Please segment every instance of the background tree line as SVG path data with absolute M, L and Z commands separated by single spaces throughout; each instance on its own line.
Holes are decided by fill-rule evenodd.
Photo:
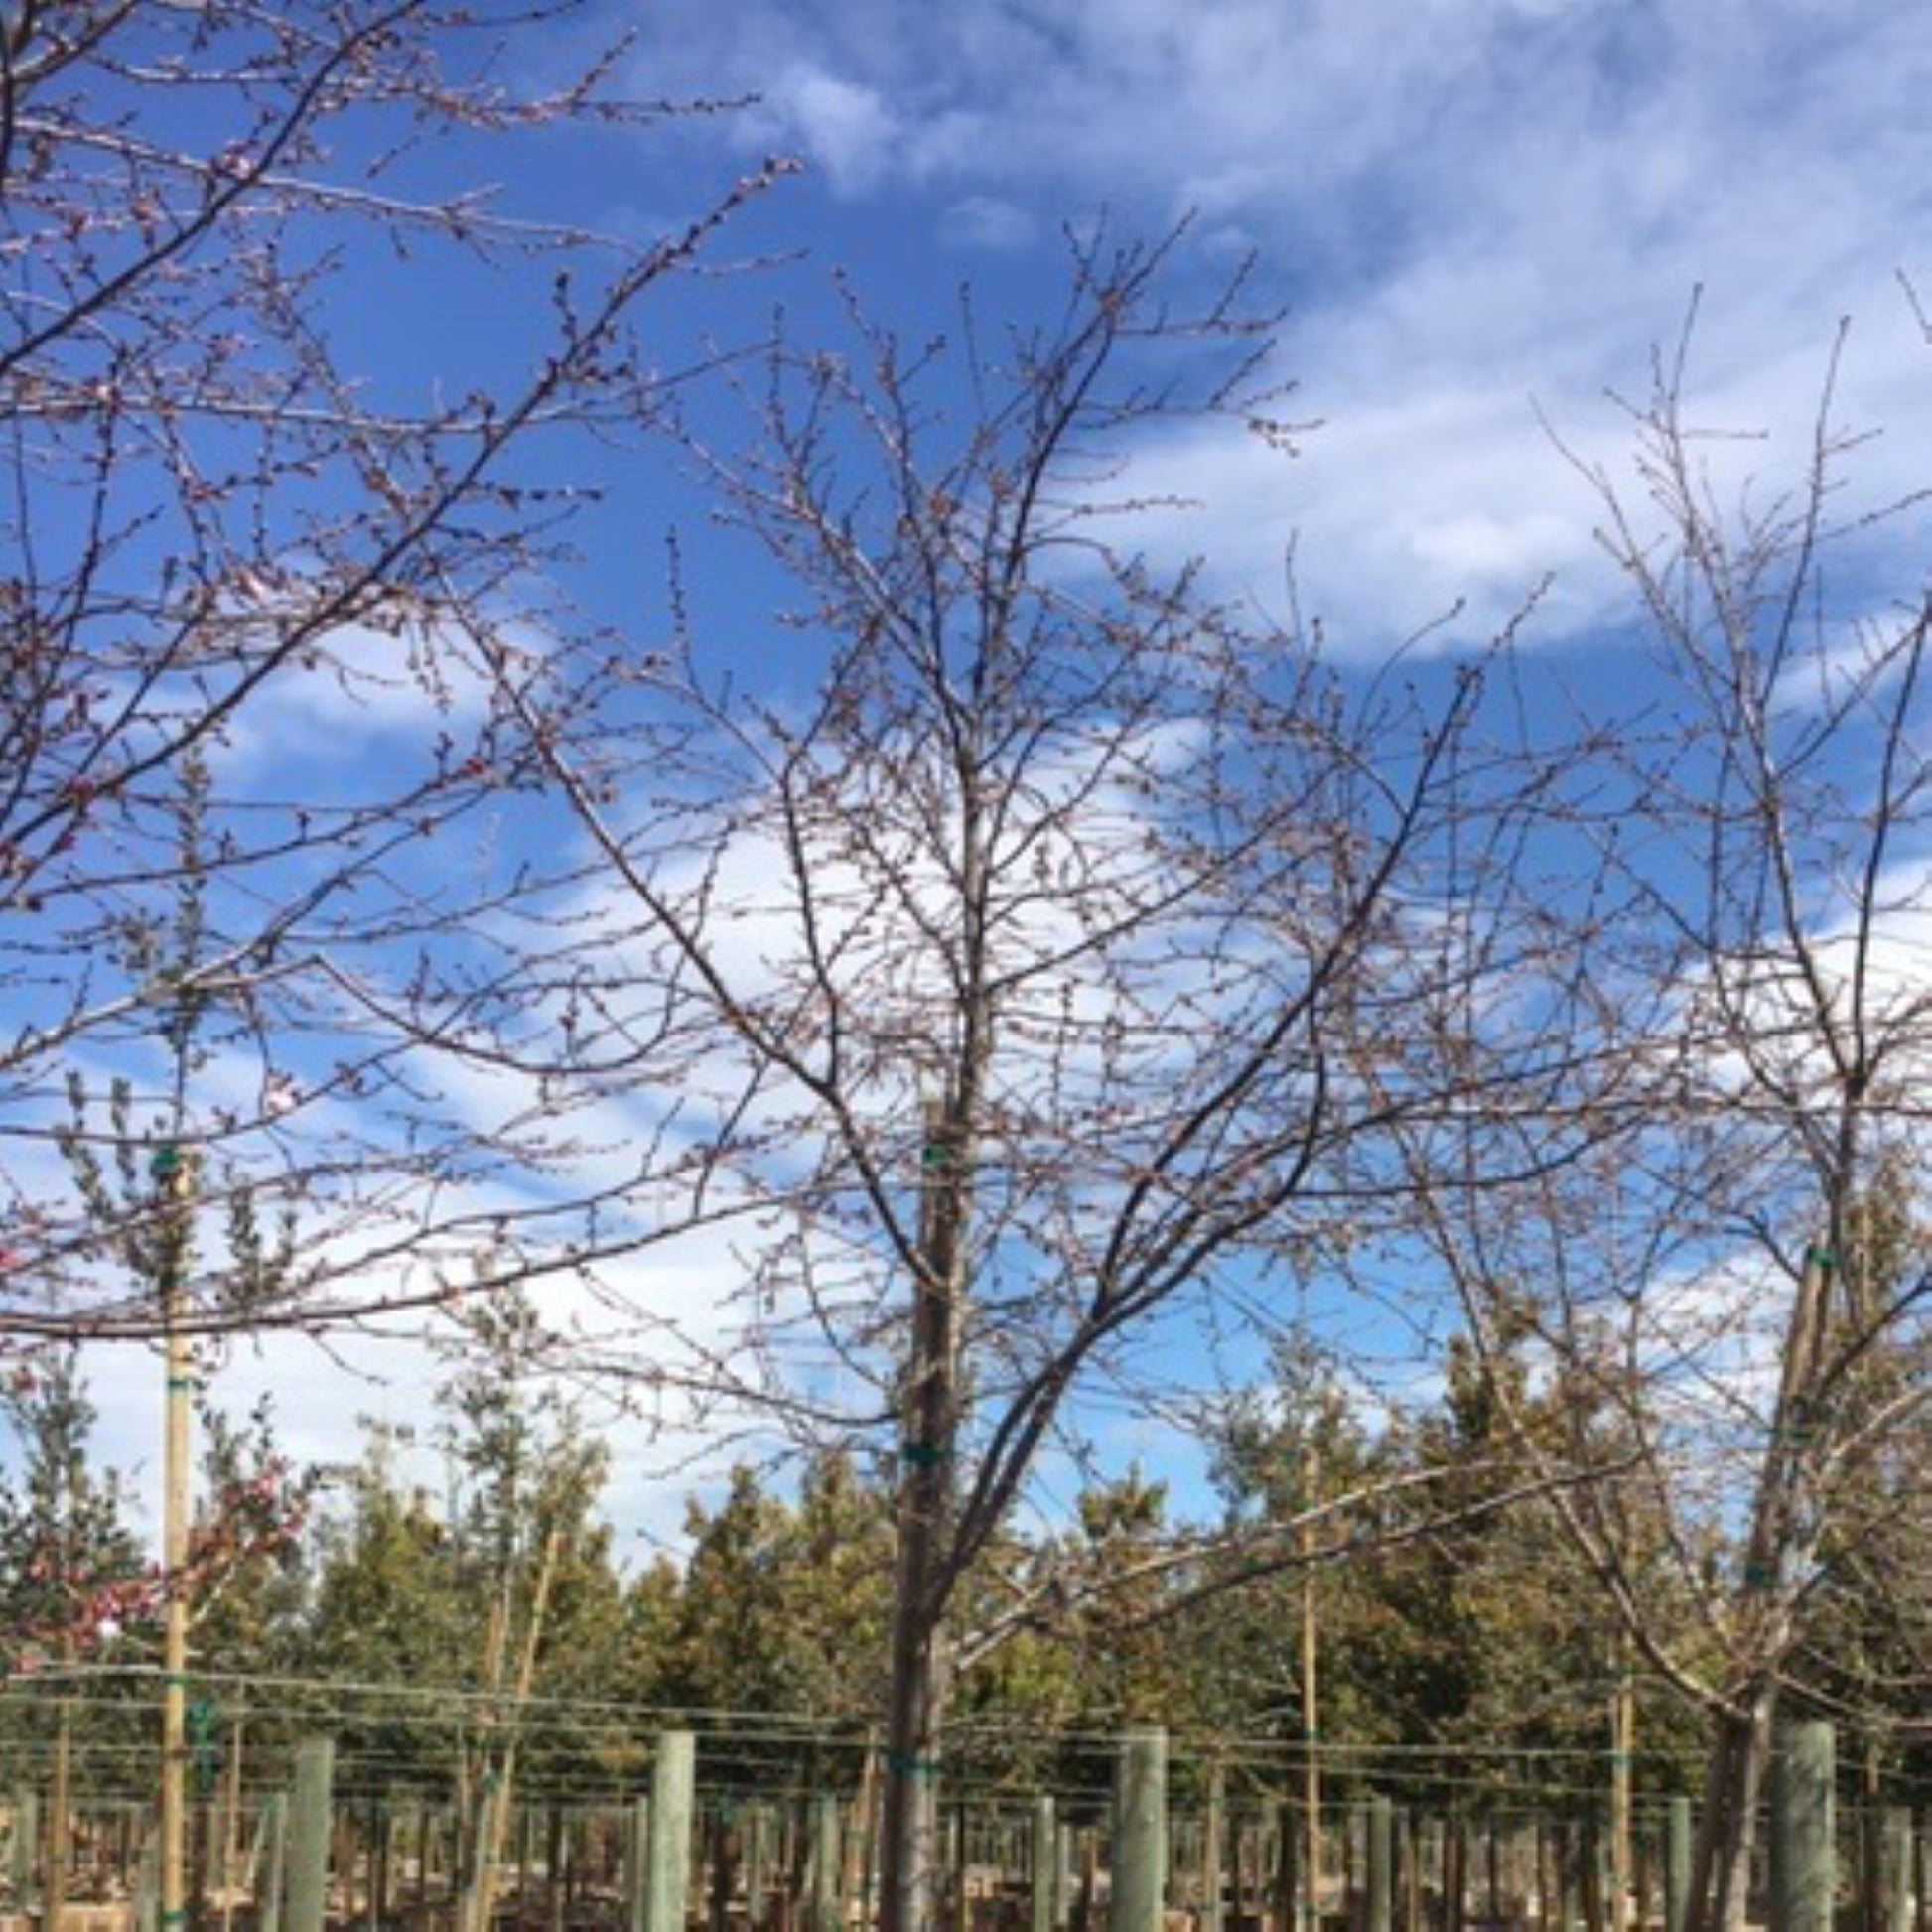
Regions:
M 571 1405 L 529 1362 L 529 1305 L 514 1295 L 471 1312 L 468 1336 L 417 1439 L 371 1425 L 353 1463 L 325 1471 L 290 1468 L 266 1417 L 208 1438 L 192 1665 L 222 1725 L 269 1746 L 320 1721 L 337 1733 L 347 1779 L 367 1790 L 457 1797 L 512 1736 L 531 1788 L 586 1796 L 626 1788 L 660 1725 L 693 1722 L 715 1740 L 715 1776 L 789 1784 L 815 1752 L 846 1776 L 882 1735 L 888 1687 L 879 1663 L 893 1588 L 893 1475 L 826 1450 L 783 1479 L 744 1464 L 686 1512 L 684 1553 L 626 1564 L 603 1507 L 605 1456 Z M 1398 1774 L 1419 1797 L 1598 1799 L 1621 1673 L 1632 1673 L 1645 1774 L 1655 1787 L 1684 1785 L 1698 1754 L 1694 1713 L 1629 1661 L 1612 1607 L 1522 1482 L 1527 1465 L 1502 1425 L 1512 1401 L 1557 1424 L 1570 1401 L 1520 1343 L 1499 1365 L 1458 1347 L 1441 1396 L 1396 1406 L 1369 1398 L 1309 1349 L 1283 1351 L 1274 1383 L 1229 1414 L 1211 1442 L 1212 1495 L 1187 1508 L 1146 1471 L 1079 1487 L 1063 1521 L 1004 1532 L 965 1583 L 960 1690 L 948 1724 L 964 1776 L 1014 1789 L 1088 1782 L 1123 1726 L 1160 1722 L 1200 1747 L 1272 1746 L 1288 1766 L 1309 1740 L 1304 1622 L 1318 1633 L 1320 1739 L 1336 1792 L 1354 1789 L 1380 1749 L 1417 1754 Z M 0 1565 L 8 1731 L 26 1748 L 58 1702 L 73 1714 L 80 1788 L 106 1792 L 144 1761 L 146 1679 L 158 1654 L 158 1587 L 114 1477 L 88 1458 L 92 1410 L 70 1356 L 8 1392 L 4 1412 L 25 1479 L 9 1493 Z M 1691 1605 L 1657 1604 L 1659 1616 L 1688 1626 Z

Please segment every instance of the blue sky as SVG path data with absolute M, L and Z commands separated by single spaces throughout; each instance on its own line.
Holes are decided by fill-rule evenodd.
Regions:
M 962 280 L 994 323 L 1051 304 L 1067 223 L 1148 236 L 1185 219 L 1202 281 L 1252 251 L 1264 291 L 1286 308 L 1279 362 L 1318 430 L 1294 465 L 1181 436 L 1158 473 L 1206 502 L 1167 534 L 1258 598 L 1279 598 L 1288 539 L 1332 634 L 1371 654 L 1465 599 L 1473 630 L 1507 613 L 1546 570 L 1557 577 L 1541 629 L 1551 642 L 1597 626 L 1615 596 L 1589 538 L 1593 509 L 1538 415 L 1582 458 L 1615 463 L 1629 441 L 1606 392 L 1641 395 L 1655 345 L 1674 343 L 1700 289 L 1696 386 L 1715 426 L 1778 432 L 1766 470 L 1807 430 L 1838 319 L 1853 318 L 1842 415 L 1890 434 L 1863 471 L 1875 497 L 1908 464 L 1924 345 L 1897 278 L 1932 274 L 1932 177 L 1918 105 L 1932 76 L 1932 28 L 1884 0 L 1741 5 L 1710 0 L 1420 0 L 1397 7 L 1221 0 L 1216 4 L 972 4 L 946 9 L 840 0 L 809 7 L 665 3 L 636 9 L 629 76 L 638 94 L 748 99 L 740 110 L 586 138 L 485 163 L 504 209 L 642 235 L 677 227 L 738 169 L 779 154 L 805 170 L 735 220 L 710 260 L 763 265 L 687 284 L 652 311 L 669 367 L 703 330 L 729 343 L 780 305 L 809 329 L 833 268 L 850 271 L 870 308 L 909 331 L 945 322 Z M 452 368 L 513 367 L 527 336 L 477 282 L 372 261 L 371 286 L 400 292 L 420 323 L 399 343 L 378 300 L 363 319 L 372 361 L 406 383 Z M 668 514 L 661 475 L 625 501 L 630 529 Z M 584 19 L 555 53 L 558 64 L 601 29 Z
M 1582 688 L 1629 682 L 1628 605 L 1592 534 L 1600 510 L 1575 462 L 1629 480 L 1630 426 L 1611 395 L 1642 396 L 1655 345 L 1674 343 L 1697 296 L 1693 388 L 1710 425 L 1753 435 L 1712 449 L 1721 483 L 1797 475 L 1840 317 L 1853 320 L 1836 415 L 1882 434 L 1860 455 L 1853 507 L 1885 503 L 1916 484 L 1932 358 L 1899 277 L 1932 289 L 1931 19 L 1887 1 L 1420 0 L 1367 6 L 1336 0 L 1042 0 L 1039 5 L 662 0 L 650 7 L 594 9 L 545 55 L 558 64 L 615 29 L 635 28 L 625 78 L 637 94 L 746 99 L 736 110 L 496 152 L 452 150 L 419 165 L 445 193 L 498 181 L 500 209 L 641 237 L 676 228 L 766 154 L 803 165 L 730 224 L 700 275 L 664 293 L 643 318 L 667 369 L 756 336 L 777 306 L 802 335 L 834 311 L 830 271 L 848 270 L 868 307 L 911 335 L 949 320 L 963 280 L 989 327 L 1051 309 L 1062 282 L 1066 225 L 1151 236 L 1186 220 L 1182 272 L 1204 286 L 1252 252 L 1262 292 L 1285 308 L 1278 362 L 1311 428 L 1294 459 L 1197 429 L 1151 439 L 1138 453 L 1137 482 L 1189 507 L 1145 520 L 1144 541 L 1169 556 L 1203 554 L 1222 592 L 1282 612 L 1292 549 L 1301 598 L 1341 654 L 1367 666 L 1453 610 L 1438 643 L 1482 639 L 1550 579 L 1527 638 Z M 688 475 L 658 450 L 573 447 L 559 474 L 611 492 L 583 526 L 567 589 L 589 615 L 634 633 L 663 622 L 662 540 L 677 525 L 694 547 L 697 622 L 759 662 L 776 587 L 757 569 L 710 572 L 706 509 Z M 519 369 L 537 349 L 536 318 L 446 260 L 357 252 L 331 325 L 375 390 L 402 398 Z M 410 1413 L 418 1359 L 356 1343 L 352 1374 L 299 1343 L 236 1344 L 222 1381 L 237 1402 L 272 1384 L 294 1448 L 328 1453 L 356 1412 Z M 343 710 L 322 692 L 308 710 L 268 711 L 236 755 L 287 762 L 352 723 L 370 759 L 407 719 Z M 133 1358 L 95 1371 L 115 1460 L 150 1460 L 153 1365 Z M 627 1529 L 673 1530 L 685 1481 L 621 1451 L 613 1506 Z
M 1440 0 L 1391 7 L 1223 0 L 1215 4 L 972 5 L 944 10 L 838 0 L 827 6 L 666 6 L 645 12 L 639 70 L 668 84 L 757 92 L 759 105 L 713 131 L 729 145 L 801 154 L 810 176 L 759 212 L 759 229 L 857 267 L 874 299 L 916 312 L 966 273 L 984 282 L 990 312 L 1051 282 L 1056 228 L 1100 209 L 1143 231 L 1190 216 L 1205 261 L 1253 250 L 1288 309 L 1281 361 L 1323 430 L 1292 468 L 1185 444 L 1170 453 L 1176 477 L 1216 487 L 1197 540 L 1233 581 L 1275 594 L 1286 535 L 1299 530 L 1310 599 L 1372 651 L 1461 597 L 1481 616 L 1507 609 L 1545 568 L 1560 573 L 1545 631 L 1574 633 L 1598 621 L 1610 590 L 1591 553 L 1588 506 L 1535 419 L 1538 408 L 1580 454 L 1609 458 L 1626 440 L 1603 392 L 1641 393 L 1653 345 L 1673 340 L 1700 286 L 1699 384 L 1716 421 L 1792 432 L 1806 422 L 1838 317 L 1854 317 L 1846 415 L 1889 426 L 1897 463 L 1910 463 L 1910 408 L 1923 383 L 1923 345 L 1894 278 L 1925 266 L 1931 174 L 1919 105 L 1932 70 L 1932 32 L 1913 10 L 1863 0 L 1834 4 Z

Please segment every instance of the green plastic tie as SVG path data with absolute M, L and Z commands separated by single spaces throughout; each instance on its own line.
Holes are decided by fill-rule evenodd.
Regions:
M 906 1441 L 901 1446 L 901 1457 L 910 1467 L 931 1469 L 940 1465 L 941 1451 L 936 1445 L 920 1441 Z

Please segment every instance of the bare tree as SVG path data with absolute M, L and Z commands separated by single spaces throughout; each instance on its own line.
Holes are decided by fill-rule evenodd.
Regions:
M 1473 753 L 1483 667 L 1452 676 L 1434 711 L 1396 676 L 1354 695 L 1304 635 L 1212 600 L 1193 570 L 1165 576 L 1129 549 L 1133 442 L 1184 421 L 1225 420 L 1287 448 L 1294 433 L 1253 382 L 1267 341 L 1228 298 L 1193 314 L 1168 305 L 1169 249 L 1079 247 L 1064 313 L 1054 327 L 990 344 L 965 315 L 958 338 L 908 350 L 855 314 L 847 343 L 774 354 L 744 451 L 690 438 L 728 509 L 798 589 L 755 692 L 684 637 L 644 664 L 626 724 L 607 709 L 597 742 L 572 744 L 526 710 L 602 865 L 567 922 L 582 944 L 559 1086 L 652 1080 L 689 1149 L 689 1201 L 755 1205 L 762 1228 L 728 1308 L 697 1311 L 681 1359 L 700 1351 L 720 1392 L 774 1407 L 813 1436 L 882 1444 L 897 1460 L 897 1561 L 886 1738 L 884 1922 L 898 1929 L 935 1923 L 934 1791 L 961 1575 L 1046 1470 L 1084 1452 L 1101 1404 L 1154 1404 L 1202 1376 L 1203 1316 L 1237 1333 L 1274 1296 L 1262 1255 L 1299 1243 L 1310 1261 L 1390 1175 L 1379 1150 L 1392 1117 L 1453 1105 L 1460 1069 L 1398 1061 L 1449 965 L 1478 971 L 1472 923 L 1450 944 L 1437 915 L 1446 874 L 1461 875 L 1471 907 L 1535 782 Z M 1370 1095 L 1362 1055 L 1389 1076 Z
M 1466 1009 L 1442 1050 L 1506 1056 L 1523 1022 L 1566 1046 L 1568 1072 L 1530 1116 L 1495 1114 L 1409 1136 L 1413 1174 L 1479 1340 L 1530 1310 L 1551 1376 L 1588 1395 L 1567 1440 L 1520 1434 L 1557 1509 L 1653 1670 L 1708 1713 L 1713 1738 L 1696 1858 L 1696 1923 L 1725 1928 L 1742 1921 L 1754 1824 L 1781 1701 L 1875 1718 L 1885 1698 L 1856 1699 L 1836 1629 L 1898 1542 L 1895 1509 L 1872 1506 L 1923 1442 L 1927 1278 L 1909 1204 L 1922 1193 L 1922 1092 L 1932 1035 L 1917 952 L 1932 894 L 1923 863 L 1932 816 L 1923 681 L 1929 610 L 1870 587 L 1897 584 L 1898 518 L 1845 508 L 1851 437 L 1827 385 L 1801 473 L 1782 494 L 1740 470 L 1760 443 L 1699 432 L 1679 353 L 1633 416 L 1638 487 L 1590 470 L 1607 511 L 1605 540 L 1641 601 L 1652 670 L 1639 709 L 1595 725 L 1595 754 L 1567 792 L 1535 923 L 1537 963 L 1511 1015 Z M 1487 1176 L 1534 1140 L 1546 1160 L 1507 1212 Z M 1600 1419 L 1615 1414 L 1613 1474 Z
M 491 925 L 520 890 L 502 802 L 541 778 L 533 748 L 444 610 L 486 607 L 541 676 L 548 636 L 535 603 L 590 492 L 554 484 L 556 459 L 615 421 L 647 422 L 671 381 L 635 334 L 648 295 L 689 263 L 735 207 L 780 170 L 726 189 L 687 230 L 638 241 L 522 217 L 485 187 L 562 139 L 617 141 L 676 109 L 619 97 L 621 44 L 564 69 L 576 9 L 363 0 L 282 5 L 15 0 L 0 10 L 0 425 L 10 457 L 0 523 L 0 971 L 10 990 L 0 1080 L 9 1229 L 0 1281 L 0 1331 L 15 1337 L 154 1332 L 154 1300 L 111 1259 L 174 1210 L 158 1199 L 120 1204 L 109 1241 L 50 1155 L 59 1137 L 190 1146 L 263 1190 L 268 1204 L 315 1204 L 300 1260 L 235 1308 L 211 1249 L 189 1299 L 194 1324 L 308 1319 L 435 1289 L 402 1265 L 431 1236 L 511 1268 L 510 1245 L 465 1183 L 515 1171 L 541 1133 L 506 1115 L 484 1136 L 426 1058 L 449 1015 L 417 996 L 429 960 L 482 982 L 519 948 Z M 518 317 L 525 365 L 506 379 L 461 357 L 412 378 L 390 360 L 437 322 L 454 286 Z M 169 1095 L 173 1041 L 194 1032 L 193 1082 Z
M 0 1343 L 166 1335 L 167 1378 L 161 1912 L 183 1905 L 190 1531 L 189 1400 L 196 1329 L 341 1319 L 523 1270 L 511 1230 L 529 1195 L 489 1183 L 559 1150 L 563 1136 L 527 1108 L 488 1119 L 455 1090 L 473 1057 L 431 1066 L 451 1022 L 447 985 L 509 977 L 530 948 L 491 927 L 526 882 L 492 854 L 503 797 L 540 780 L 542 761 L 446 612 L 486 607 L 540 675 L 544 641 L 528 587 L 555 560 L 578 493 L 543 480 L 564 439 L 651 418 L 666 381 L 633 333 L 638 309 L 775 170 L 727 191 L 685 231 L 642 243 L 522 219 L 471 185 L 521 145 L 634 127 L 670 110 L 623 104 L 609 87 L 621 45 L 531 88 L 572 7 L 341 0 L 292 5 L 18 0 L 0 7 L 0 413 L 12 479 L 0 516 L 0 961 L 11 1012 L 0 1053 L 0 1134 L 9 1235 L 0 1262 Z M 412 302 L 424 328 L 457 282 L 524 317 L 525 368 L 494 382 L 457 357 L 411 381 L 391 368 Z M 353 346 L 378 288 L 387 340 Z

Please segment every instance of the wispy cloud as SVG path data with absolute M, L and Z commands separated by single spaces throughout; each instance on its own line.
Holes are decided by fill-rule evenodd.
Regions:
M 1162 533 L 1257 595 L 1278 589 L 1288 538 L 1299 531 L 1306 591 L 1336 631 L 1386 643 L 1466 599 L 1465 633 L 1501 622 L 1548 572 L 1557 577 L 1540 632 L 1571 635 L 1600 621 L 1619 593 L 1590 540 L 1595 507 L 1547 434 L 1539 412 L 1586 458 L 1609 457 L 1629 439 L 1604 390 L 1642 391 L 1654 344 L 1675 338 L 1696 288 L 1706 289 L 1698 360 L 1708 399 L 1732 427 L 1778 431 L 1765 468 L 1802 452 L 1839 316 L 1859 318 L 1841 396 L 1847 421 L 1895 424 L 1890 445 L 1861 457 L 1874 494 L 1894 485 L 1915 443 L 1925 351 L 1893 279 L 1922 261 L 1931 179 L 1920 102 L 1932 77 L 1932 25 L 1884 0 L 1427 0 L 1369 11 L 1337 0 L 1226 0 L 1208 11 L 1176 0 L 1085 0 L 931 10 L 867 0 L 701 11 L 675 0 L 646 24 L 651 62 L 762 95 L 736 138 L 795 147 L 839 196 L 892 220 L 908 277 L 931 271 L 917 235 L 1014 247 L 1100 208 L 1145 231 L 1193 210 L 1210 254 L 1251 244 L 1292 302 L 1281 361 L 1325 429 L 1293 468 L 1222 443 L 1165 448 L 1155 472 L 1206 505 Z

